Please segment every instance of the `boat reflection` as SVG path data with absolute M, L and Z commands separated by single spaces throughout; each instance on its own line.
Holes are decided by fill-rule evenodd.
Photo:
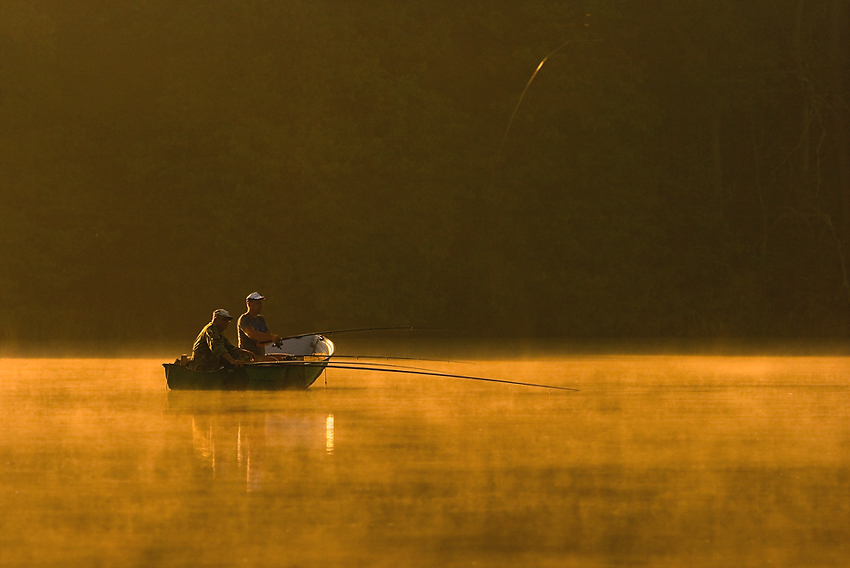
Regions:
M 184 423 L 191 431 L 192 450 L 196 463 L 214 479 L 224 483 L 237 482 L 244 485 L 246 492 L 261 490 L 269 480 L 276 483 L 310 468 L 310 464 L 324 456 L 332 456 L 334 451 L 334 417 L 332 413 L 322 410 L 307 412 L 302 408 L 291 414 L 282 409 L 268 408 L 251 400 L 246 401 L 229 396 L 203 396 L 209 393 L 182 393 L 168 392 L 168 412 L 189 419 Z

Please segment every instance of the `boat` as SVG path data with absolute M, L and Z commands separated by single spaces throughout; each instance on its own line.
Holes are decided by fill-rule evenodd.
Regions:
M 332 341 L 317 333 L 282 340 L 275 348 L 267 348 L 267 353 L 286 354 L 286 359 L 276 361 L 249 363 L 242 367 L 226 367 L 213 371 L 194 371 L 185 366 L 179 361 L 164 364 L 167 385 L 170 390 L 270 390 L 307 389 L 321 376 L 334 352 L 335 347 Z
M 298 335 L 286 338 L 275 344 L 266 346 L 266 355 L 276 355 L 277 360 L 246 364 L 242 367 L 224 367 L 211 372 L 193 371 L 185 363 L 185 359 L 163 364 L 168 388 L 172 390 L 264 390 L 309 389 L 327 368 L 345 370 L 390 373 L 470 380 L 569 391 L 578 390 L 570 387 L 448 373 L 421 368 L 373 362 L 365 362 L 361 359 L 412 359 L 405 357 L 386 357 L 347 355 L 335 355 L 335 344 L 325 336 L 334 333 L 369 331 L 380 329 L 412 329 L 408 328 L 366 328 L 328 331 Z

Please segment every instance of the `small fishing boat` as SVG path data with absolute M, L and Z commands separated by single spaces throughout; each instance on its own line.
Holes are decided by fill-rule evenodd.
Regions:
M 227 367 L 208 372 L 192 370 L 178 362 L 163 364 L 168 388 L 174 390 L 268 390 L 307 389 L 315 382 L 325 369 L 335 349 L 333 342 L 321 335 L 312 334 L 283 340 L 275 349 L 266 351 L 289 355 L 285 360 L 269 362 L 250 363 L 241 368 L 235 367 Z
M 172 390 L 266 390 L 307 389 L 328 369 L 389 373 L 492 382 L 511 385 L 571 391 L 578 389 L 569 387 L 448 373 L 415 367 L 363 361 L 363 359 L 411 359 L 406 357 L 395 357 L 352 355 L 336 355 L 334 343 L 325 336 L 335 333 L 413 328 L 368 328 L 336 330 L 305 334 L 285 338 L 276 344 L 266 346 L 266 355 L 277 355 L 279 360 L 246 364 L 243 368 L 227 367 L 209 372 L 193 371 L 185 365 L 185 361 L 164 364 L 168 388 Z M 420 362 L 424 359 L 412 359 Z

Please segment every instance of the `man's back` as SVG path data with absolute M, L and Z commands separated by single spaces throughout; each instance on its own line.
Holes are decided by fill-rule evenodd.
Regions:
M 224 353 L 228 352 L 234 348 L 232 344 L 220 331 L 213 322 L 209 322 L 201 331 L 197 337 L 193 346 L 193 353 L 192 358 L 194 370 L 213 370 L 221 366 L 220 358 Z

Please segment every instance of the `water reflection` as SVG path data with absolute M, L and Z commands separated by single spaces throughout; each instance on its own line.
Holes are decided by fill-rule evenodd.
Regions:
M 334 447 L 334 418 L 332 414 L 328 414 L 326 421 L 326 452 L 330 454 L 333 453 Z
M 168 412 L 189 417 L 187 428 L 191 433 L 193 454 L 198 465 L 215 479 L 224 482 L 240 482 L 248 492 L 263 489 L 265 476 L 279 477 L 284 473 L 277 467 L 280 459 L 290 459 L 300 454 L 309 455 L 318 451 L 330 456 L 334 450 L 334 415 L 325 411 L 308 412 L 300 411 L 292 415 L 272 410 L 251 410 L 255 400 L 246 401 L 222 394 L 169 392 L 168 397 Z M 269 453 L 275 457 L 271 461 L 268 457 Z

